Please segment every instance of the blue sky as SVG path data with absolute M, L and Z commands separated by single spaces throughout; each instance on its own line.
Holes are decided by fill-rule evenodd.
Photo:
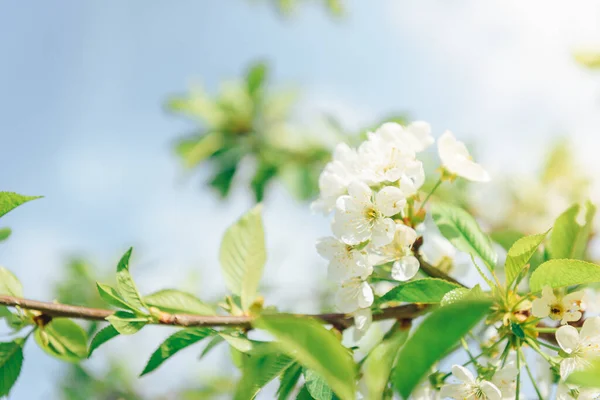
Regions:
M 307 124 L 324 111 L 335 113 L 350 128 L 399 110 L 431 122 L 437 136 L 446 128 L 476 143 L 484 163 L 495 172 L 531 170 L 537 163 L 549 139 L 558 135 L 570 135 L 582 163 L 593 172 L 600 168 L 597 158 L 600 79 L 577 66 L 569 56 L 576 47 L 600 45 L 600 7 L 590 0 L 566 6 L 559 2 L 489 2 L 465 1 L 380 2 L 348 1 L 348 17 L 333 21 L 320 7 L 306 6 L 294 18 L 280 18 L 267 3 L 236 0 L 216 2 L 153 2 L 112 0 L 104 2 L 59 1 L 30 4 L 0 1 L 0 109 L 1 189 L 47 196 L 2 219 L 15 230 L 12 239 L 0 247 L 0 263 L 18 273 L 30 298 L 50 299 L 49 283 L 59 279 L 60 266 L 70 254 L 84 254 L 109 271 L 129 245 L 135 246 L 134 272 L 145 292 L 168 286 L 183 286 L 210 299 L 224 291 L 217 264 L 217 247 L 224 229 L 252 204 L 245 188 L 239 187 L 224 205 L 200 186 L 201 179 L 185 177 L 170 150 L 171 142 L 191 125 L 165 113 L 161 107 L 167 95 L 185 91 L 191 82 L 201 82 L 213 91 L 221 81 L 239 77 L 249 62 L 262 58 L 271 64 L 275 86 L 301 88 L 303 95 L 297 117 Z M 328 231 L 327 222 L 276 188 L 265 204 L 267 238 L 270 252 L 266 284 L 276 285 L 271 302 L 283 301 L 294 310 L 312 311 L 316 284 L 325 277 L 325 268 L 314 252 L 313 241 Z M 27 346 L 25 367 L 12 398 L 39 399 L 52 394 L 52 383 L 59 364 L 41 355 L 34 346 Z M 169 371 L 157 371 L 155 379 L 141 381 L 149 392 L 174 388 L 204 370 L 191 353 L 175 359 Z M 122 338 L 107 349 L 131 357 L 136 372 L 167 331 L 144 333 L 133 343 Z

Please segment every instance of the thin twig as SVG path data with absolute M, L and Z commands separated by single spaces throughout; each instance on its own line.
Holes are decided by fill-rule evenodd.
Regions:
M 0 299 L 0 305 L 38 311 L 44 315 L 52 317 L 61 317 L 88 320 L 104 320 L 114 312 L 113 310 L 92 308 L 32 300 L 2 295 Z M 160 319 L 153 324 L 187 327 L 235 327 L 250 328 L 255 316 L 210 316 L 186 314 L 176 314 L 162 313 Z M 421 304 L 409 304 L 383 309 L 381 313 L 373 315 L 373 320 L 385 320 L 389 319 L 404 320 L 413 319 L 421 315 L 427 310 L 428 306 Z M 323 323 L 343 328 L 347 328 L 353 325 L 354 321 L 351 315 L 339 313 L 331 313 L 327 314 L 293 314 L 300 317 L 320 319 Z

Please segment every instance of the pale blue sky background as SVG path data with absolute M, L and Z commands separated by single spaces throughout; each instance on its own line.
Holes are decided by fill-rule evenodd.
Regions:
M 300 88 L 304 95 L 297 115 L 306 125 L 324 110 L 337 114 L 347 126 L 354 126 L 400 110 L 432 123 L 436 136 L 449 127 L 460 137 L 476 141 L 483 161 L 492 171 L 527 170 L 536 165 L 550 136 L 570 134 L 583 162 L 592 171 L 600 171 L 596 154 L 599 142 L 600 78 L 576 66 L 569 55 L 575 47 L 600 45 L 600 8 L 597 2 L 497 1 L 347 2 L 348 17 L 333 21 L 320 7 L 301 7 L 297 16 L 283 20 L 266 3 L 239 0 L 217 1 L 90 1 L 16 2 L 0 0 L 0 189 L 47 196 L 3 218 L 2 225 L 11 225 L 15 235 L 0 247 L 0 263 L 18 273 L 30 298 L 49 299 L 49 284 L 59 279 L 60 267 L 69 254 L 86 254 L 105 270 L 111 269 L 128 246 L 135 245 L 134 274 L 145 292 L 175 284 L 212 299 L 224 290 L 217 265 L 217 247 L 224 229 L 252 204 L 245 188 L 238 188 L 229 202 L 222 204 L 199 184 L 200 179 L 185 179 L 169 149 L 172 140 L 191 126 L 161 110 L 166 95 L 183 91 L 195 80 L 214 90 L 220 81 L 240 76 L 250 61 L 263 58 L 272 64 L 274 85 Z M 270 257 L 266 272 L 267 284 L 277 285 L 269 301 L 282 301 L 295 310 L 314 311 L 317 283 L 325 277 L 324 264 L 315 256 L 313 241 L 328 231 L 326 219 L 309 214 L 307 205 L 294 203 L 283 190 L 275 189 L 266 201 L 265 212 Z M 45 357 L 31 343 L 26 349 L 26 362 L 12 399 L 53 398 L 53 382 L 62 364 Z M 196 363 L 194 351 L 171 360 L 170 366 L 141 381 L 148 393 L 163 392 L 195 379 L 199 373 L 215 366 Z M 120 338 L 105 349 L 132 359 L 132 369 L 137 372 L 168 330 L 147 330 L 135 339 Z M 101 358 L 93 361 L 101 369 Z M 192 272 L 198 281 L 188 279 Z

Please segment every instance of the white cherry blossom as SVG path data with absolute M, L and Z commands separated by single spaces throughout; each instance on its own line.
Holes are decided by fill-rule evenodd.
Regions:
M 384 246 L 393 240 L 396 227 L 395 223 L 390 217 L 400 212 L 407 203 L 403 193 L 398 187 L 386 186 L 373 196 L 373 190 L 363 182 L 353 181 L 348 188 L 348 195 L 340 196 L 336 204 L 336 210 L 332 228 L 335 235 L 346 244 L 355 245 L 371 240 L 372 244 L 376 246 Z
M 591 361 L 600 357 L 600 317 L 591 317 L 585 321 L 580 332 L 575 327 L 568 325 L 560 327 L 556 333 L 556 339 L 561 349 L 569 355 L 560 361 L 560 376 L 564 379 L 574 371 L 582 370 L 591 364 Z
M 502 400 L 502 394 L 499 388 L 494 384 L 486 380 L 476 379 L 468 369 L 459 365 L 454 365 L 452 368 L 452 375 L 462 383 L 448 384 L 443 385 L 440 392 L 443 398 L 449 397 L 458 400 L 472 399 L 487 400 Z
M 513 365 L 515 364 L 511 362 L 504 367 L 496 371 L 492 379 L 492 383 L 500 390 L 502 395 L 502 399 L 506 400 L 510 400 L 515 399 L 516 393 L 516 381 L 518 374 L 518 369 Z
M 582 316 L 581 307 L 585 293 L 581 291 L 571 293 L 563 297 L 557 297 L 554 293 L 553 289 L 549 286 L 545 286 L 542 290 L 542 297 L 532 301 L 532 313 L 535 317 L 540 318 L 550 317 L 556 320 L 560 320 L 564 326 L 568 322 L 572 322 L 580 320 Z
M 440 400 L 441 396 L 440 391 L 435 389 L 427 379 L 426 381 L 417 386 L 413 392 L 410 397 L 411 400 Z
M 357 250 L 333 237 L 325 237 L 318 240 L 316 245 L 318 253 L 324 258 L 329 261 L 328 272 L 328 279 L 339 282 L 355 277 L 359 277 L 365 279 L 372 273 L 373 269 L 366 252 Z
M 373 304 L 374 296 L 371 286 L 365 281 L 358 278 L 352 278 L 342 283 L 336 294 L 335 302 L 338 309 L 344 313 L 352 313 L 359 309 L 369 308 Z
M 490 177 L 486 170 L 480 165 L 474 162 L 468 150 L 464 144 L 456 139 L 450 131 L 446 131 L 438 140 L 438 153 L 444 168 L 453 174 L 464 178 L 471 181 L 480 182 L 488 182 Z
M 319 182 L 320 198 L 314 201 L 311 206 L 312 210 L 327 214 L 333 209 L 339 196 L 346 194 L 348 185 L 354 180 L 359 179 L 358 164 L 358 156 L 356 150 L 352 149 L 345 143 L 340 143 L 335 148 L 333 155 L 333 160 L 327 164 L 319 178 Z
M 586 388 L 580 388 L 574 385 L 568 384 L 562 382 L 559 383 L 556 395 L 556 400 L 571 400 L 575 399 L 580 400 L 597 400 L 600 396 L 600 389 Z
M 414 229 L 403 224 L 397 224 L 394 239 L 390 243 L 383 247 L 371 249 L 371 258 L 374 264 L 379 265 L 389 262 L 393 262 L 391 273 L 392 278 L 399 281 L 407 281 L 414 277 L 420 268 L 420 264 L 417 258 L 413 256 L 411 248 L 418 236 Z

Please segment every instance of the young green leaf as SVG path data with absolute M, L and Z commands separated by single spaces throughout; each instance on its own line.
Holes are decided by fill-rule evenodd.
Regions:
M 124 311 L 118 311 L 106 318 L 111 324 L 120 334 L 127 335 L 133 334 L 137 332 L 145 326 L 149 322 L 150 322 L 148 318 L 144 317 L 140 317 L 133 313 L 128 312 Z
M 249 339 L 244 336 L 235 336 L 231 334 L 224 332 L 217 333 L 233 348 L 237 350 L 242 353 L 247 353 L 253 350 L 256 343 L 261 343 Z
M 155 370 L 165 361 L 181 350 L 191 345 L 196 343 L 205 338 L 213 335 L 217 332 L 209 328 L 186 328 L 178 331 L 166 339 L 152 355 L 140 376 L 145 375 Z
M 446 306 L 460 301 L 469 300 L 481 300 L 485 299 L 485 292 L 480 288 L 482 287 L 478 284 L 471 289 L 465 288 L 457 288 L 445 294 L 440 303 L 441 306 Z
M 511 285 L 517 277 L 522 269 L 529 261 L 545 238 L 548 232 L 542 234 L 527 236 L 519 239 L 512 245 L 508 251 L 505 264 L 506 282 L 507 287 Z
M 264 238 L 264 233 L 261 215 L 261 206 L 259 205 L 248 212 L 226 231 L 220 248 L 220 261 L 226 284 L 233 294 L 240 295 L 243 309 L 247 311 L 256 297 L 258 287 L 266 259 L 266 254 Z
M 119 293 L 126 302 L 139 310 L 145 306 L 138 291 L 128 268 L 131 254 L 133 249 L 131 247 L 124 255 L 119 262 L 117 268 L 117 289 Z
M 379 299 L 379 304 L 384 304 L 390 302 L 430 303 L 440 303 L 445 294 L 461 286 L 441 279 L 431 278 L 426 278 L 402 283 L 391 290 Z
M 88 358 L 91 356 L 95 349 L 117 336 L 120 334 L 112 325 L 108 325 L 96 333 L 90 344 L 88 352 Z
M 479 226 L 473 217 L 460 207 L 448 204 L 434 203 L 431 208 L 432 216 L 441 233 L 447 239 L 459 250 L 470 254 L 483 260 L 490 270 L 494 270 L 497 260 L 497 255 L 493 249 L 489 238 L 486 234 L 482 232 Z
M 210 315 L 215 315 L 214 309 L 191 294 L 182 291 L 171 289 L 166 289 L 154 293 L 144 297 L 143 300 L 148 307 L 155 307 L 165 312 L 173 314 L 182 313 L 187 314 Z
M 382 399 L 389 380 L 393 366 L 398 354 L 399 350 L 406 340 L 408 336 L 409 330 L 405 329 L 402 330 L 395 330 L 389 337 L 385 338 L 374 348 L 370 352 L 363 365 L 363 378 L 367 390 L 366 399 Z
M 8 396 L 19 375 L 20 374 L 23 360 L 23 354 L 21 345 L 15 341 L 11 342 L 5 343 L 0 343 L 0 397 Z
M 5 295 L 23 298 L 23 290 L 22 285 L 18 279 L 14 274 L 4 267 L 0 267 L 0 295 Z
M 491 303 L 487 301 L 478 301 L 476 302 L 460 302 L 440 308 L 431 313 L 417 328 L 407 341 L 400 351 L 392 379 L 395 388 L 404 399 L 408 398 L 413 390 L 434 364 L 446 355 L 458 342 L 464 336 L 489 312 Z
M 318 374 L 312 370 L 308 369 L 304 369 L 304 374 L 305 384 L 308 391 L 312 397 L 316 400 L 331 400 L 333 397 L 333 393 L 331 389 L 327 384 L 323 378 Z
M 543 287 L 547 285 L 553 288 L 557 288 L 583 284 L 600 282 L 600 266 L 595 264 L 579 260 L 561 259 L 550 260 L 540 265 L 531 276 L 529 283 L 531 292 L 537 292 L 541 291 Z
M 302 373 L 302 366 L 294 362 L 282 373 L 280 380 L 280 385 L 277 391 L 277 400 L 286 400 L 295 387 Z
M 199 357 L 200 360 L 204 357 L 212 350 L 221 343 L 223 343 L 225 340 L 222 336 L 218 335 L 212 338 L 205 347 Z
M 250 69 L 247 74 L 246 78 L 248 93 L 253 96 L 261 89 L 264 83 L 266 77 L 267 71 L 267 67 L 265 63 L 257 63 L 252 65 Z
M 100 297 L 108 304 L 117 308 L 128 310 L 133 312 L 135 310 L 133 306 L 128 304 L 115 289 L 110 286 L 98 283 L 97 282 L 97 287 Z
M 259 355 L 251 356 L 243 361 L 243 375 L 236 389 L 234 400 L 252 400 L 260 390 L 267 384 L 278 376 L 292 364 L 293 360 L 287 356 L 277 352 L 273 352 Z
M 577 219 L 581 208 L 579 204 L 575 204 L 558 217 L 554 224 L 550 238 L 550 254 L 553 259 L 561 259 L 565 258 L 574 259 L 584 259 L 587 244 L 593 227 L 593 220 L 596 208 L 589 200 L 586 204 L 585 222 L 583 226 L 578 224 Z
M 1 228 L 0 231 L 0 242 L 7 240 L 10 236 L 12 232 L 10 228 Z
M 36 329 L 34 338 L 39 347 L 52 356 L 64 361 L 76 363 L 87 357 L 88 352 L 87 347 L 87 334 L 83 328 L 71 320 L 63 318 L 55 318 L 48 324 L 42 328 Z
M 285 354 L 295 359 L 306 368 L 312 369 L 321 376 L 341 400 L 353 400 L 355 396 L 355 364 L 349 352 L 332 333 L 315 320 L 297 317 L 292 315 L 277 314 L 275 315 L 264 315 L 253 322 L 256 327 L 267 331 L 276 338 L 275 345 Z
M 179 141 L 176 146 L 176 152 L 180 155 L 183 160 L 185 167 L 190 168 L 194 167 L 212 155 L 224 145 L 224 133 L 216 131 L 207 133 L 201 136 L 196 136 L 189 138 L 184 138 Z
M 520 232 L 512 230 L 501 230 L 499 231 L 495 231 L 490 234 L 491 239 L 498 244 L 507 251 L 508 251 L 513 244 L 518 240 L 525 236 L 525 235 Z
M 11 192 L 0 192 L 0 218 L 6 214 L 21 205 L 29 201 L 41 198 L 43 196 L 26 196 Z
M 600 388 L 600 380 L 597 378 L 600 377 L 600 361 L 596 360 L 590 365 L 582 371 L 577 371 L 568 376 L 567 383 L 581 386 L 587 388 Z

